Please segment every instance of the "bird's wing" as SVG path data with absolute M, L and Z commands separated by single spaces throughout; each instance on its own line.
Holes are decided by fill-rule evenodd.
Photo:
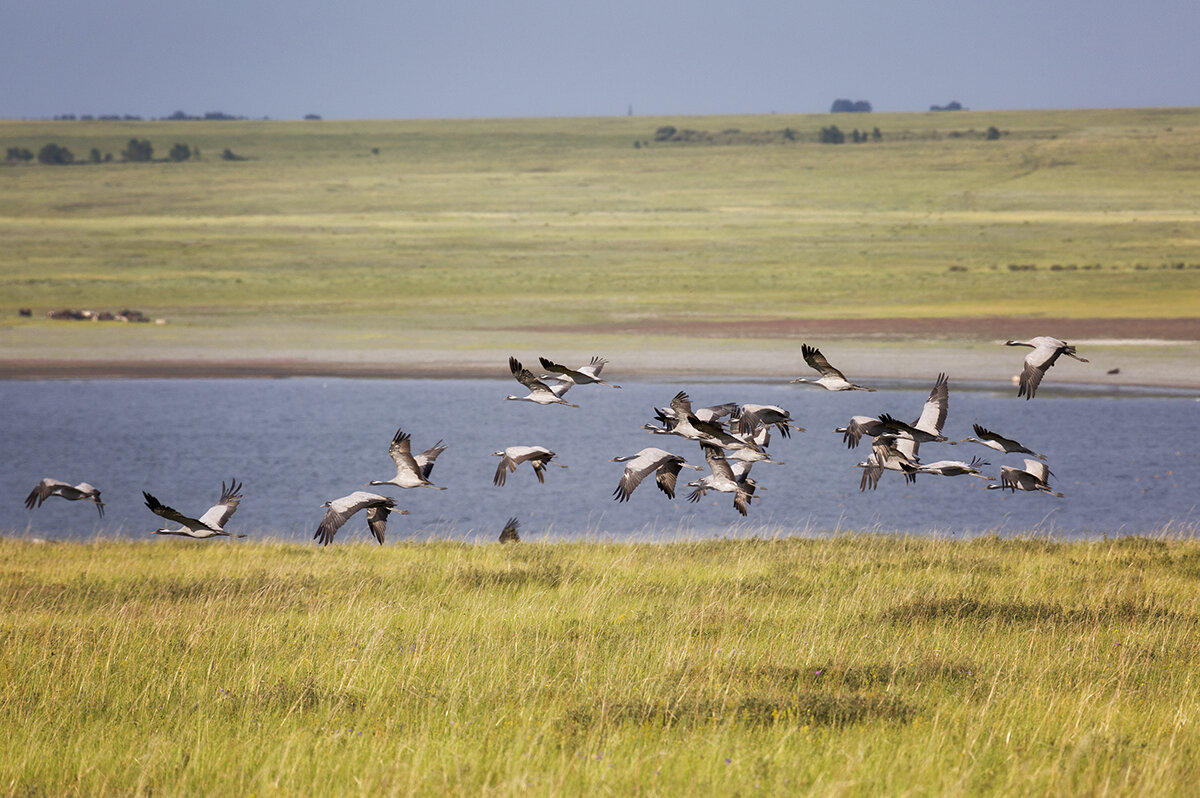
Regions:
M 30 492 L 25 501 L 25 508 L 32 509 L 36 506 L 40 507 L 42 503 L 52 493 L 53 485 L 56 481 L 49 478 L 44 478 Z
M 802 343 L 802 355 L 806 363 L 815 370 L 824 375 L 836 377 L 845 380 L 844 374 L 831 365 L 819 349 Z
M 918 429 L 940 435 L 948 413 L 948 379 L 946 373 L 940 373 L 923 407 L 921 415 L 912 425 Z
M 1025 358 L 1022 372 L 1020 376 L 1018 397 L 1025 396 L 1027 400 L 1032 399 L 1045 373 L 1055 362 L 1062 352 L 1061 348 L 1042 345 L 1033 349 Z
M 512 517 L 506 523 L 499 536 L 499 542 L 503 543 L 519 541 L 519 521 L 516 517 Z
M 671 499 L 675 499 L 675 492 L 678 475 L 680 472 L 684 462 L 680 459 L 664 460 L 657 469 L 656 476 L 656 483 L 659 489 Z
M 1001 487 L 1009 489 L 1015 492 L 1019 488 L 1020 482 L 1020 476 L 1023 472 L 1019 469 L 1008 466 L 1001 466 Z
M 580 374 L 582 370 L 574 370 L 543 357 L 539 357 L 540 364 L 548 371 L 563 375 L 573 381 L 575 375 Z
M 540 484 L 544 484 L 545 480 L 545 475 L 546 463 L 549 461 L 550 457 L 536 457 L 530 456 L 529 459 Z
M 367 511 L 366 516 L 369 528 L 372 533 L 380 545 L 384 544 L 387 521 L 392 508 L 391 506 L 384 504 L 370 506 Z
M 222 492 L 219 502 L 208 510 L 199 519 L 200 523 L 212 529 L 223 529 L 224 525 L 238 508 L 241 498 L 241 484 L 231 478 L 229 488 L 222 482 Z
M 423 452 L 414 456 L 414 460 L 420 470 L 421 475 L 426 478 L 429 477 L 436 460 L 441 453 L 448 448 L 440 439 L 436 444 Z
M 566 377 L 564 378 L 557 378 L 543 383 L 546 389 L 556 396 L 560 398 L 572 387 L 576 384 L 572 379 Z
M 640 484 L 646 476 L 655 470 L 663 460 L 650 454 L 642 452 L 627 464 L 623 472 L 618 485 L 613 494 L 619 502 L 624 502 L 629 500 L 632 493 Z
M 398 429 L 389 447 L 389 455 L 397 467 L 397 476 L 404 474 L 419 474 L 421 469 L 411 452 L 411 442 L 410 435 Z
M 676 412 L 678 419 L 692 414 L 692 407 L 690 397 L 686 392 L 680 391 L 671 399 L 670 408 Z
M 743 516 L 748 516 L 748 507 L 752 493 L 750 490 L 739 488 L 734 494 L 734 498 L 733 503 L 738 512 Z
M 517 462 L 506 453 L 501 458 L 494 475 L 493 484 L 497 486 L 504 486 L 506 482 L 506 478 L 508 473 L 515 470 Z
M 869 434 L 871 430 L 879 428 L 879 420 L 874 418 L 854 416 L 848 423 L 844 430 L 843 440 L 848 448 L 857 448 L 864 434 Z
M 599 376 L 604 366 L 608 361 L 600 356 L 593 356 L 589 364 L 580 367 L 578 371 L 594 379 Z
M 903 435 L 911 437 L 914 432 L 921 432 L 913 426 L 899 420 L 885 413 L 879 416 L 879 421 L 880 425 L 893 434 Z
M 152 512 L 162 517 L 190 528 L 207 528 L 212 530 L 213 528 L 199 519 L 187 516 L 172 508 L 163 504 L 148 492 L 143 491 L 146 505 Z
M 724 403 L 722 404 L 701 408 L 695 411 L 694 415 L 702 421 L 715 422 L 724 417 L 731 416 L 739 410 L 739 405 L 736 403 Z
M 352 509 L 336 501 L 331 503 L 318 527 L 314 537 L 322 545 L 327 545 L 332 542 L 337 532 L 358 508 L 356 506 Z
M 720 448 L 707 444 L 701 444 L 706 460 L 714 476 L 721 477 L 732 481 L 737 480 L 730 465 Z
M 1024 463 L 1025 467 L 1024 470 L 1040 482 L 1047 483 L 1050 475 L 1050 470 L 1046 463 L 1036 459 L 1025 458 Z
M 550 388 L 536 377 L 515 358 L 510 356 L 509 360 L 510 370 L 514 378 L 519 382 L 525 386 L 532 392 L 550 392 Z
M 34 488 L 26 499 L 25 504 L 26 507 L 32 509 L 36 500 L 36 506 L 40 507 L 44 500 L 53 495 L 61 495 L 61 491 L 65 488 L 69 488 L 74 487 L 67 483 L 53 478 L 43 478 Z
M 877 457 L 873 453 L 867 457 L 863 469 L 863 473 L 860 480 L 860 492 L 876 488 L 884 470 Z

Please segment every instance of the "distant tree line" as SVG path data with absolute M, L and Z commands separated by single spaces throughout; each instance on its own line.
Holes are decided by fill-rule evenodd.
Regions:
M 951 111 L 956 111 L 965 110 L 961 103 L 957 101 L 953 101 L 943 106 L 935 105 L 931 105 L 929 110 L 934 112 Z
M 119 153 L 123 162 L 145 163 L 154 161 L 154 148 L 151 141 L 131 138 Z M 56 143 L 48 143 L 39 150 L 36 156 L 37 162 L 48 165 L 69 165 L 77 162 L 74 153 L 69 149 Z M 180 162 L 201 158 L 200 148 L 184 143 L 177 142 L 169 150 L 166 157 L 158 160 L 165 162 Z M 8 147 L 4 161 L 11 163 L 31 162 L 35 156 L 29 149 L 21 147 Z M 114 160 L 113 153 L 103 153 L 97 148 L 91 148 L 87 163 L 106 163 Z M 247 159 L 227 148 L 221 153 L 221 159 L 229 161 L 239 161 Z
M 157 119 L 161 121 L 226 121 L 247 120 L 246 116 L 234 115 L 221 111 L 210 111 L 200 115 L 192 115 L 180 109 L 168 115 Z M 51 118 L 55 121 L 144 121 L 144 117 L 137 115 L 123 114 L 78 115 L 71 113 L 55 115 Z M 304 116 L 304 120 L 319 120 L 323 118 L 318 114 L 311 113 Z
M 699 144 L 714 145 L 731 144 L 750 145 L 815 140 L 790 126 L 778 131 L 744 131 L 737 129 L 728 129 L 717 132 L 702 130 L 679 129 L 672 125 L 664 125 L 655 130 L 652 142 L 666 144 Z M 883 140 L 883 134 L 877 126 L 870 131 L 854 129 L 848 133 L 843 131 L 834 124 L 820 129 L 815 135 L 816 142 L 838 144 L 850 141 L 854 143 L 877 142 Z M 635 149 L 652 144 L 650 140 L 634 141 Z
M 847 139 L 846 134 L 835 125 L 821 128 L 818 138 L 819 143 L 834 144 L 843 144 Z M 860 131 L 856 128 L 850 133 L 850 141 L 854 143 L 864 143 L 868 141 L 882 141 L 883 135 L 879 128 L 875 127 L 869 134 L 865 131 Z
M 872 111 L 872 107 L 870 103 L 864 100 L 852 101 L 848 99 L 836 99 L 831 106 L 831 113 L 860 112 L 864 112 L 868 113 Z

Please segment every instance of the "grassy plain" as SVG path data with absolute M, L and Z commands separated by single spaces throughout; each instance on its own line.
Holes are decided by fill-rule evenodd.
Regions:
M 865 536 L 633 545 L 587 543 L 494 545 L 425 544 L 308 546 L 274 543 L 196 545 L 191 542 L 52 544 L 0 539 L 0 785 L 6 794 L 442 795 L 449 794 L 1183 795 L 1200 781 L 1196 712 L 1200 704 L 1200 544 L 1177 529 L 1171 539 L 1133 538 L 1070 543 L 989 538 L 960 541 Z
M 1200 109 L 1133 110 L 658 118 L 274 122 L 0 122 L 0 145 L 36 150 L 52 140 L 84 159 L 92 147 L 117 154 L 130 137 L 150 139 L 160 155 L 178 141 L 201 149 L 198 162 L 0 166 L 0 322 L 11 356 L 119 355 L 140 350 L 187 355 L 210 339 L 266 356 L 295 351 L 452 350 L 521 343 L 530 327 L 635 341 L 647 324 L 677 321 L 701 326 L 677 337 L 741 335 L 727 326 L 706 334 L 703 324 L 806 319 L 922 317 L 1197 318 L 1200 301 Z M 67 329 L 43 319 L 17 320 L 16 308 L 137 308 L 172 321 L 176 329 Z M 829 124 L 882 132 L 880 142 L 817 144 L 817 130 Z M 655 130 L 665 124 L 709 132 L 700 143 L 656 143 Z M 226 147 L 249 160 L 221 160 Z M 1003 132 L 998 141 L 984 139 L 989 126 Z

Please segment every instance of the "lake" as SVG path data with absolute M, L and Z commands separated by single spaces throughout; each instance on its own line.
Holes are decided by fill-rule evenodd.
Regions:
M 227 529 L 257 537 L 310 541 L 324 510 L 318 505 L 395 474 L 387 450 L 397 426 L 411 433 L 415 452 L 443 439 L 448 447 L 430 477 L 448 490 L 378 488 L 411 514 L 391 517 L 387 540 L 494 540 L 508 517 L 519 517 L 525 540 L 591 539 L 630 540 L 870 531 L 949 535 L 1045 533 L 1063 537 L 1156 533 L 1165 526 L 1190 535 L 1200 518 L 1200 401 L 1192 391 L 1065 387 L 1046 380 L 1034 401 L 1019 400 L 1009 384 L 950 383 L 950 408 L 945 435 L 965 439 L 975 422 L 1048 455 L 1053 487 L 1067 496 L 987 490 L 979 478 L 921 475 L 914 486 L 888 471 L 876 491 L 859 491 L 860 468 L 870 447 L 848 450 L 834 430 L 855 414 L 915 420 L 934 381 L 887 383 L 874 393 L 832 393 L 802 385 L 701 379 L 667 382 L 622 381 L 623 389 L 579 385 L 567 395 L 580 409 L 502 400 L 525 389 L 512 380 L 263 379 L 0 381 L 4 458 L 0 471 L 0 530 L 24 537 L 80 540 L 96 536 L 146 538 L 162 522 L 143 505 L 142 490 L 186 514 L 199 515 L 218 499 L 222 481 L 235 477 L 244 483 L 244 500 Z M 684 470 L 675 501 L 668 500 L 648 478 L 625 504 L 611 498 L 624 466 L 609 459 L 655 445 L 705 465 L 698 444 L 673 436 L 652 435 L 640 428 L 681 389 L 689 393 L 696 408 L 726 402 L 779 404 L 808 432 L 773 438 L 769 451 L 786 465 L 757 464 L 752 474 L 763 489 L 745 519 L 735 512 L 730 494 L 710 493 L 697 504 L 687 503 L 684 482 L 702 475 Z M 496 450 L 519 443 L 547 446 L 568 469 L 550 468 L 543 486 L 526 463 L 501 487 L 492 486 Z M 43 476 L 98 486 L 107 507 L 103 520 L 91 504 L 53 498 L 32 512 L 22 505 L 27 494 Z M 922 446 L 922 460 L 985 458 L 985 473 L 997 475 L 1001 464 L 1021 466 L 1023 459 L 970 444 Z M 336 542 L 369 540 L 361 514 L 343 526 Z

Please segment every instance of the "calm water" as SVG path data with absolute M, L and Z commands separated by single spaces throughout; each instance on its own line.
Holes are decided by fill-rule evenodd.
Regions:
M 1065 389 L 1048 382 L 1033 402 L 1018 400 L 1009 385 L 956 384 L 952 379 L 947 436 L 957 439 L 970 435 L 974 421 L 1046 454 L 1064 500 L 1041 494 L 986 491 L 978 478 L 922 476 L 913 487 L 889 471 L 876 491 L 861 493 L 857 463 L 868 449 L 847 450 L 832 430 L 856 414 L 916 418 L 933 382 L 896 385 L 871 393 L 835 393 L 784 384 L 694 380 L 675 383 L 625 383 L 623 390 L 581 385 L 568 395 L 581 409 L 501 401 L 521 387 L 511 380 L 363 380 L 306 378 L 279 380 L 117 380 L 0 382 L 2 461 L 0 465 L 0 531 L 38 537 L 147 536 L 161 521 L 143 505 L 142 489 L 186 513 L 199 514 L 218 499 L 222 479 L 242 479 L 245 499 L 228 528 L 253 535 L 308 541 L 324 511 L 318 505 L 395 473 L 386 449 L 398 425 L 410 432 L 418 452 L 441 438 L 449 445 L 431 475 L 446 491 L 381 489 L 412 512 L 389 523 L 388 538 L 493 540 L 508 517 L 519 516 L 526 539 L 635 539 L 867 530 L 947 534 L 1048 532 L 1064 536 L 1139 533 L 1200 523 L 1200 403 L 1194 393 Z M 704 465 L 698 445 L 673 436 L 653 436 L 639 428 L 680 389 L 688 391 L 697 407 L 731 401 L 783 405 L 808 432 L 772 439 L 771 453 L 787 465 L 755 465 L 754 477 L 766 489 L 745 520 L 735 512 L 730 495 L 711 493 L 698 504 L 665 498 L 648 478 L 625 505 L 610 498 L 624 466 L 608 460 L 654 444 Z M 502 489 L 492 486 L 496 450 L 519 443 L 551 447 L 568 469 L 549 468 L 544 486 L 524 464 Z M 102 521 L 91 504 L 52 499 L 33 512 L 22 507 L 25 496 L 43 475 L 99 486 L 108 511 Z M 1000 455 L 975 444 L 929 445 L 920 451 L 925 462 L 981 456 L 993 463 L 985 472 L 997 475 L 1001 464 L 1021 466 L 1021 455 Z M 342 529 L 337 540 L 365 540 L 365 521 L 358 515 Z

